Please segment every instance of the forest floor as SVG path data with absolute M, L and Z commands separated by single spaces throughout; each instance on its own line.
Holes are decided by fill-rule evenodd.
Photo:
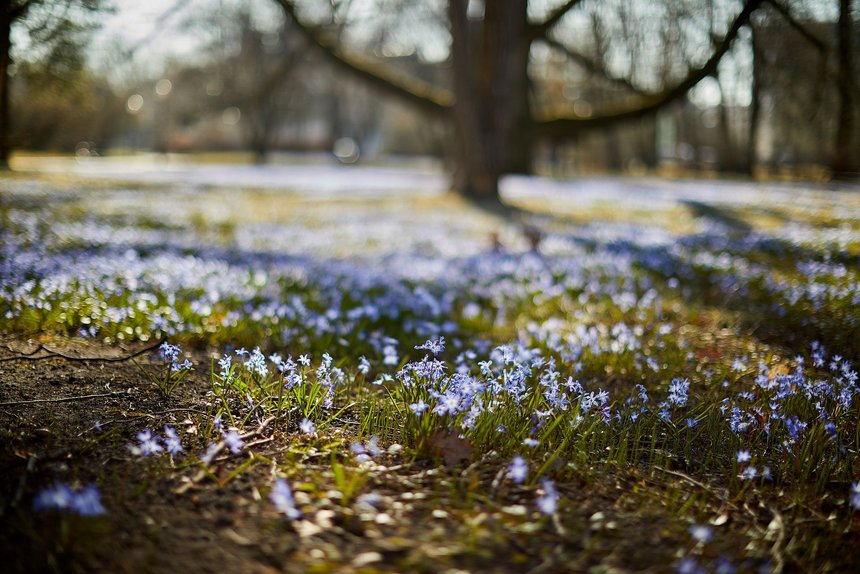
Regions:
M 0 180 L 0 549 L 7 572 L 782 572 L 852 572 L 860 566 L 854 549 L 860 541 L 860 401 L 857 379 L 860 321 L 860 197 L 856 189 L 728 182 L 592 179 L 569 182 L 517 177 L 506 182 L 505 199 L 519 209 L 507 214 L 481 210 L 441 190 L 438 174 L 412 170 L 281 167 L 283 178 L 263 169 L 239 169 L 220 186 L 195 169 L 159 181 L 136 174 L 19 174 Z

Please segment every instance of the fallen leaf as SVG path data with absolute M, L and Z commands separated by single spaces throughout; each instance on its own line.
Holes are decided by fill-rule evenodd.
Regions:
M 443 457 L 445 464 L 450 468 L 457 467 L 463 461 L 469 461 L 473 452 L 473 448 L 470 442 L 465 438 L 460 435 L 460 430 L 455 428 L 452 432 L 439 431 L 431 437 L 429 443 L 431 451 L 435 454 Z

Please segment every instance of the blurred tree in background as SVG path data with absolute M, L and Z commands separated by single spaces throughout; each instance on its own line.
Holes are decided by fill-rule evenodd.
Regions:
M 12 110 L 12 76 L 20 73 L 21 89 L 26 91 L 26 99 L 33 104 L 29 112 L 37 120 L 35 132 L 24 135 L 17 145 L 51 140 L 66 120 L 79 121 L 85 111 L 101 111 L 105 95 L 106 83 L 89 75 L 84 68 L 84 52 L 87 34 L 95 27 L 95 14 L 104 8 L 102 0 L 3 0 L 0 10 L 0 169 L 7 169 L 10 151 L 13 145 Z M 19 62 L 13 62 L 15 32 L 25 41 L 26 57 Z M 16 109 L 14 116 L 19 117 Z
M 375 155 L 412 154 L 444 156 L 455 177 L 455 188 L 473 198 L 497 201 L 499 177 L 509 173 L 536 173 L 567 176 L 591 172 L 738 173 L 757 176 L 852 177 L 860 172 L 858 37 L 857 1 L 850 0 L 256 0 L 159 0 L 135 26 L 144 31 L 136 35 L 121 27 L 110 45 L 90 37 L 96 25 L 112 23 L 103 2 L 84 0 L 14 0 L 3 5 L 3 18 L 11 32 L 4 53 L 0 139 L 4 163 L 12 144 L 21 149 L 182 152 L 244 150 L 258 161 L 276 160 L 278 151 L 332 151 L 342 161 L 362 161 Z M 137 5 L 119 4 L 117 15 Z
M 450 0 L 439 5 L 437 14 L 450 38 L 449 77 L 442 85 L 425 82 L 370 59 L 329 32 L 333 25 L 343 28 L 348 3 L 309 2 L 277 0 L 312 45 L 316 45 L 336 67 L 452 126 L 456 189 L 477 199 L 497 200 L 499 179 L 503 174 L 531 172 L 536 147 L 579 138 L 594 130 L 611 131 L 653 116 L 684 98 L 705 79 L 715 79 L 721 92 L 721 62 L 741 34 L 754 39 L 756 26 L 770 27 L 772 20 L 753 20 L 765 6 L 814 44 L 816 37 L 778 0 L 746 0 L 737 8 L 734 2 L 593 2 L 574 0 L 546 5 L 539 16 L 527 0 L 487 1 Z M 856 168 L 852 62 L 850 40 L 853 30 L 850 0 L 840 0 L 836 78 L 840 108 L 834 154 L 834 171 L 849 172 Z M 734 170 L 750 172 L 754 166 L 760 116 L 763 59 L 753 57 L 754 76 L 746 155 L 726 153 L 722 165 Z M 546 65 L 553 57 L 536 58 L 537 50 L 556 52 L 589 76 L 567 74 L 564 68 L 547 73 Z M 717 120 L 726 151 L 734 147 L 726 108 L 719 109 Z M 380 15 L 414 11 L 414 2 L 379 2 Z M 609 156 L 616 145 L 609 139 Z M 562 25 L 578 22 L 578 27 Z

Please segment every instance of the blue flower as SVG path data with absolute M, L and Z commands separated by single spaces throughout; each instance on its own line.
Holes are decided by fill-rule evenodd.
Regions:
M 129 445 L 129 449 L 134 455 L 145 456 L 155 455 L 161 453 L 164 449 L 156 437 L 153 436 L 151 430 L 145 429 L 137 434 L 136 437 L 139 442 L 137 445 Z
M 444 351 L 445 346 L 445 342 L 444 337 L 440 337 L 435 340 L 431 339 L 427 340 L 424 344 L 419 346 L 415 346 L 415 349 L 421 349 L 429 351 L 434 355 L 438 355 L 440 353 Z
M 433 410 L 433 412 L 441 416 L 449 413 L 455 415 L 460 410 L 461 402 L 461 396 L 456 392 L 452 390 L 447 392 L 438 398 L 439 400 Z
M 311 434 L 315 433 L 317 429 L 313 422 L 306 418 L 304 418 L 300 423 L 299 427 L 302 433 L 307 434 Z
M 356 460 L 360 462 L 364 462 L 371 459 L 371 457 L 380 455 L 382 451 L 378 444 L 379 437 L 374 435 L 364 444 L 357 442 L 353 443 L 350 447 L 350 450 L 356 455 Z
M 179 436 L 173 428 L 169 426 L 164 426 L 165 437 L 164 441 L 165 443 L 165 447 L 168 453 L 172 455 L 177 455 L 183 450 Z
M 526 479 L 528 471 L 528 466 L 524 459 L 517 454 L 512 460 L 509 466 L 508 465 L 507 475 L 511 480 L 517 484 L 522 484 Z
M 66 509 L 70 507 L 75 494 L 69 486 L 63 483 L 58 482 L 52 487 L 46 488 L 39 492 L 34 501 L 33 508 L 37 510 Z
M 365 375 L 370 371 L 371 366 L 368 360 L 362 355 L 359 359 L 359 363 L 358 370 L 361 374 Z
M 383 364 L 389 366 L 393 366 L 398 364 L 399 360 L 397 351 L 394 345 L 389 344 L 383 347 Z
M 409 405 L 409 407 L 416 416 L 420 415 L 430 406 L 421 399 L 419 399 L 418 402 Z
M 682 379 L 674 378 L 670 384 L 669 389 L 669 394 L 666 400 L 671 404 L 681 407 L 685 407 L 688 399 L 688 392 L 690 383 L 688 379 Z
M 743 463 L 747 462 L 751 460 L 751 455 L 749 451 L 745 450 L 739 450 L 737 453 L 737 462 L 739 463 Z
M 731 561 L 730 559 L 724 556 L 719 556 L 716 561 L 715 574 L 735 574 L 737 569 Z
M 379 456 L 382 452 L 381 448 L 378 446 L 379 436 L 374 435 L 366 442 L 365 446 L 366 452 L 371 456 Z
M 676 567 L 676 572 L 679 574 L 704 574 L 705 571 L 699 565 L 697 561 L 694 557 L 686 557 L 679 562 Z
M 789 417 L 784 420 L 792 443 L 793 442 L 797 441 L 800 436 L 805 428 L 807 427 L 807 423 L 800 421 L 798 417 Z
M 695 525 L 690 526 L 688 530 L 690 534 L 695 540 L 699 542 L 706 543 L 710 541 L 713 537 L 713 529 L 706 525 Z
M 279 512 L 283 514 L 290 520 L 301 518 L 302 514 L 296 506 L 294 498 L 288 483 L 282 478 L 277 478 L 270 493 L 269 498 Z
M 213 443 L 208 446 L 206 451 L 200 460 L 206 465 L 210 465 L 213 460 L 219 449 L 219 445 L 217 443 Z
M 754 480 L 758 473 L 758 472 L 755 466 L 750 466 L 742 471 L 740 478 L 743 480 Z
M 236 455 L 240 453 L 244 444 L 244 442 L 236 430 L 231 430 L 223 435 L 223 437 L 225 444 L 232 454 Z
M 244 366 L 247 371 L 255 372 L 259 377 L 264 378 L 268 376 L 268 368 L 266 364 L 266 360 L 259 347 L 256 347 L 245 362 Z
M 180 353 L 180 347 L 177 345 L 172 345 L 165 341 L 159 346 L 160 354 L 163 360 L 172 362 L 176 360 Z
M 851 498 L 850 503 L 852 507 L 856 510 L 860 510 L 860 482 L 852 483 L 851 492 Z
M 374 492 L 363 494 L 356 499 L 356 506 L 360 508 L 369 510 L 378 507 L 383 501 L 382 496 Z
M 34 500 L 33 506 L 36 511 L 53 510 L 70 510 L 82 516 L 95 516 L 105 514 L 106 511 L 100 500 L 100 493 L 95 485 L 88 485 L 78 492 L 73 491 L 69 486 L 63 483 L 58 482 L 52 487 L 46 488 L 39 492 Z
M 105 514 L 106 511 L 100 500 L 100 494 L 95 485 L 88 485 L 75 495 L 71 503 L 71 509 L 83 516 L 95 516 Z
M 159 351 L 162 359 L 170 363 L 169 370 L 173 372 L 189 369 L 192 367 L 192 363 L 188 360 L 186 360 L 181 364 L 177 361 L 181 353 L 181 349 L 179 345 L 172 345 L 164 341 L 159 347 Z
M 560 497 L 553 482 L 545 478 L 541 480 L 541 488 L 544 494 L 536 500 L 536 502 L 538 509 L 542 514 L 551 515 L 556 511 L 558 501 Z

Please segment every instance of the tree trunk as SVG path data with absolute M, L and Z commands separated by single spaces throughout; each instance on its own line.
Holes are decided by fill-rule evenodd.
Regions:
M 749 123 L 748 128 L 746 156 L 744 166 L 747 175 L 753 176 L 758 160 L 757 153 L 758 137 L 761 120 L 761 94 L 764 59 L 755 27 L 751 25 L 752 71 L 751 98 Z
M 498 181 L 503 174 L 527 172 L 530 168 L 531 150 L 527 127 L 530 116 L 528 97 L 528 61 L 530 42 L 528 35 L 527 0 L 508 0 L 504 2 L 486 2 L 484 18 L 471 21 L 467 16 L 467 1 L 451 0 L 449 6 L 452 36 L 452 54 L 455 101 L 453 108 L 453 118 L 458 141 L 454 185 L 458 192 L 479 201 L 499 202 Z
M 0 9 L 0 171 L 9 170 L 9 160 L 11 148 L 10 109 L 10 86 L 11 80 L 9 70 L 11 59 L 11 32 L 12 16 L 9 12 L 9 6 Z
M 722 172 L 734 173 L 742 170 L 735 152 L 734 139 L 732 136 L 728 107 L 725 101 L 725 92 L 719 79 L 717 79 L 721 96 L 721 100 L 717 107 L 718 113 L 718 122 L 720 142 L 718 153 L 718 169 Z
M 840 0 L 840 11 L 838 23 L 838 75 L 837 82 L 839 98 L 839 116 L 832 170 L 834 178 L 855 178 L 859 176 L 860 167 L 856 163 L 856 151 L 852 144 L 855 136 L 854 123 L 855 119 L 853 78 L 852 37 L 851 0 Z
M 531 42 L 541 38 L 583 0 L 569 0 L 560 5 L 539 25 L 528 21 L 528 0 L 490 0 L 471 4 L 484 13 L 471 20 L 468 13 L 469 0 L 448 0 L 447 9 L 452 39 L 450 57 L 454 89 L 442 88 L 393 71 L 347 51 L 326 39 L 320 26 L 305 25 L 298 16 L 294 0 L 276 0 L 310 44 L 319 48 L 336 67 L 349 72 L 366 83 L 450 124 L 456 136 L 449 151 L 455 166 L 454 188 L 472 199 L 499 203 L 498 183 L 502 174 L 529 172 L 532 148 L 537 139 L 549 141 L 577 137 L 585 131 L 615 126 L 648 117 L 683 97 L 704 77 L 715 74 L 722 58 L 730 49 L 740 30 L 765 0 L 747 0 L 707 60 L 699 66 L 690 68 L 686 76 L 676 84 L 657 93 L 644 95 L 641 102 L 587 118 L 579 117 L 534 118 L 529 105 L 529 58 Z

